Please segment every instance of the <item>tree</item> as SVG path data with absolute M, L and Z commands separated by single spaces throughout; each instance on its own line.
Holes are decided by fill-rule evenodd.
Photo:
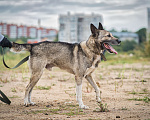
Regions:
M 58 42 L 58 34 L 57 34 L 55 39 L 54 42 Z
M 142 28 L 136 32 L 138 34 L 139 38 L 139 43 L 142 43 L 146 41 L 146 28 Z
M 130 32 L 127 30 L 123 30 L 120 32 Z
M 126 52 L 134 50 L 137 45 L 137 44 L 133 39 L 132 41 L 126 40 L 127 41 L 122 41 L 120 45 L 118 46 L 112 46 L 117 50 L 115 51 L 122 52 L 120 51 L 125 52 Z
M 116 31 L 113 27 L 110 31 L 109 29 L 109 32 L 117 32 L 117 29 Z
M 126 52 L 134 49 L 137 44 L 134 40 L 130 41 L 127 40 L 125 41 L 121 44 L 122 48 L 122 50 Z

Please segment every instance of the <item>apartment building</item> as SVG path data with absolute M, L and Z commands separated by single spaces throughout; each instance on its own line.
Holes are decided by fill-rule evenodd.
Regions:
M 7 35 L 7 23 L 2 23 L 1 21 L 0 26 L 0 33 L 4 34 L 2 35 Z
M 19 26 L 18 27 L 18 35 L 17 33 L 18 37 L 18 38 L 25 37 L 26 39 L 27 35 L 27 26 L 21 25 Z
M 45 37 L 50 39 L 48 40 L 53 40 L 55 39 L 58 32 L 56 29 L 45 28 L 43 27 L 38 28 L 34 26 L 19 25 L 19 26 L 15 24 L 9 24 L 1 22 L 0 23 L 0 33 L 2 33 L 4 35 L 8 35 L 9 38 L 14 38 L 14 39 L 23 37 L 28 38 L 32 38 L 30 39 L 32 44 L 32 40 L 35 38 L 37 39 L 38 37 L 38 41 L 41 41 L 41 38 L 45 38 L 43 37 L 47 36 Z
M 90 24 L 92 23 L 96 26 L 98 26 L 99 22 L 103 23 L 102 22 L 102 16 L 98 14 L 94 14 L 94 13 L 88 15 L 86 14 L 70 14 L 69 11 L 67 15 L 60 15 L 59 18 L 59 37 L 58 35 L 59 41 L 66 42 L 68 42 L 73 43 L 78 42 L 78 43 L 82 41 L 87 40 L 89 36 L 91 33 L 90 28 Z
M 8 24 L 7 27 L 7 33 L 8 37 L 13 38 L 17 38 L 17 33 L 18 35 L 17 31 L 18 33 L 17 25 L 15 24 Z
M 31 27 L 27 27 L 27 37 L 33 38 L 37 38 L 37 28 L 33 26 L 29 26 Z

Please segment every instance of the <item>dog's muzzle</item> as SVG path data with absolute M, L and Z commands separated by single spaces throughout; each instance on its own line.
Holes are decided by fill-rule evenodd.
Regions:
M 117 39 L 116 41 L 117 41 L 119 45 L 121 43 L 121 41 Z

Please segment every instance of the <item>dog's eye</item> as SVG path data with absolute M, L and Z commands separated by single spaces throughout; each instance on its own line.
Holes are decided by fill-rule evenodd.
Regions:
M 107 37 L 112 37 L 109 35 L 111 34 L 107 35 Z

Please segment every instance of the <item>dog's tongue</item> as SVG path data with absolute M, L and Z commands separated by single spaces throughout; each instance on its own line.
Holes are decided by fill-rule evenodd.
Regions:
M 104 44 L 106 48 L 111 50 L 113 53 L 118 54 L 117 52 L 113 47 L 106 43 L 104 43 Z

